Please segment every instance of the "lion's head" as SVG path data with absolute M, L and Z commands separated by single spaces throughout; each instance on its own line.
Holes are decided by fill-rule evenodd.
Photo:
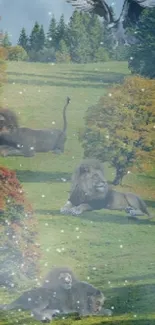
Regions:
M 60 287 L 66 290 L 67 290 L 71 289 L 72 285 L 77 282 L 77 279 L 76 279 L 74 274 L 71 269 L 70 269 L 67 267 L 54 267 L 48 274 L 44 280 L 43 284 L 42 286 L 47 288 Z
M 77 206 L 83 203 L 87 203 L 92 200 L 103 198 L 104 198 L 107 192 L 108 188 L 108 184 L 104 176 L 104 173 L 103 164 L 99 161 L 95 159 L 84 159 L 79 166 L 78 166 L 73 174 L 72 179 L 72 183 L 71 187 L 70 198 L 69 199 L 74 206 Z
M 7 133 L 19 127 L 17 115 L 12 111 L 8 109 L 0 109 L 0 132 L 7 132 Z

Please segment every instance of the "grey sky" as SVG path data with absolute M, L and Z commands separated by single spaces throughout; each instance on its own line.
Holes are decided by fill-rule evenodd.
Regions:
M 37 20 L 39 23 L 44 25 L 45 31 L 47 30 L 51 16 L 53 13 L 58 20 L 62 12 L 65 16 L 66 22 L 72 14 L 74 8 L 64 0 L 0 0 L 0 14 L 2 18 L 0 22 L 0 29 L 7 30 L 12 36 L 11 40 L 14 44 L 16 42 L 19 36 L 19 33 L 22 27 L 26 28 L 28 35 L 31 30 L 34 23 Z M 122 6 L 123 0 L 116 0 L 116 11 L 118 15 Z M 107 0 L 107 3 L 111 4 L 113 0 Z

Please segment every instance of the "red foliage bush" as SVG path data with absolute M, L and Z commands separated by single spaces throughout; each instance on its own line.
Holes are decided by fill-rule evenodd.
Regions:
M 0 218 L 0 249 L 1 247 L 0 260 L 1 265 L 0 274 L 0 285 L 7 285 L 12 287 L 20 285 L 20 279 L 23 286 L 23 279 L 34 279 L 35 276 L 38 276 L 39 270 L 39 266 L 38 262 L 40 255 L 39 245 L 37 242 L 37 221 L 33 213 L 33 209 L 25 197 L 24 191 L 20 183 L 16 177 L 16 173 L 4 167 L 0 167 L 0 211 L 1 209 Z
M 5 210 L 6 206 L 7 203 L 9 199 L 15 204 L 15 203 L 20 206 L 24 206 L 24 207 L 32 212 L 32 209 L 30 205 L 26 200 L 24 194 L 23 190 L 21 185 L 16 177 L 16 173 L 13 171 L 1 166 L 0 169 L 0 210 Z

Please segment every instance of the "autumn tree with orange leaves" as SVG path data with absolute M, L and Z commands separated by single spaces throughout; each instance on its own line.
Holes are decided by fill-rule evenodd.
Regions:
M 145 168 L 149 168 L 155 160 L 155 81 L 136 76 L 126 78 L 123 84 L 114 86 L 100 99 L 98 103 L 87 110 L 85 118 L 85 128 L 79 133 L 79 139 L 81 142 L 84 149 L 84 157 L 95 157 L 99 159 L 103 162 L 109 162 L 111 166 L 115 167 L 116 171 L 116 175 L 113 184 L 120 184 L 127 171 L 135 166 L 135 165 L 139 167 L 145 162 Z
M 31 206 L 25 197 L 24 191 L 20 183 L 16 177 L 16 173 L 4 167 L 0 167 L 0 266 L 1 264 L 0 273 L 0 286 L 8 287 L 12 288 L 21 286 L 28 280 L 33 279 L 38 275 L 39 269 L 38 263 L 40 254 L 39 244 L 37 244 L 37 222 Z

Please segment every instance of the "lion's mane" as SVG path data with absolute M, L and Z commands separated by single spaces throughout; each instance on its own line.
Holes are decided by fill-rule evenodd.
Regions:
M 104 175 L 104 170 L 103 165 L 99 160 L 95 159 L 91 159 L 87 158 L 89 159 L 84 159 L 77 167 L 74 172 L 72 176 L 71 183 L 70 197 L 69 199 L 74 206 L 78 206 L 80 204 L 88 202 L 92 199 L 98 198 L 98 196 L 101 197 L 101 194 L 98 193 L 93 185 L 93 179 L 96 174 L 97 177 L 99 182 L 106 182 Z
M 10 131 L 11 131 L 19 127 L 18 119 L 16 113 L 15 113 L 9 109 L 6 108 L 2 109 L 1 107 L 0 112 L 0 120 L 2 120 L 2 127 L 1 127 L 3 130 L 3 126 L 4 127 Z

